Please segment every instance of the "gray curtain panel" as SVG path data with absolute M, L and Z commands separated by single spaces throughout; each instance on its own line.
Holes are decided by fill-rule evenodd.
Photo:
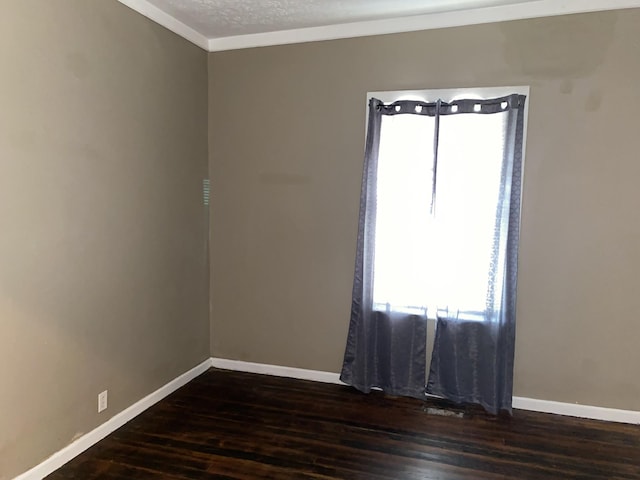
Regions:
M 522 149 L 525 97 L 519 94 L 490 100 L 460 100 L 449 104 L 441 102 L 399 101 L 387 106 L 377 99 L 371 99 L 361 195 L 357 247 L 350 322 L 341 380 L 364 392 L 377 387 L 390 394 L 424 398 L 425 391 L 461 403 L 478 403 L 494 414 L 502 410 L 511 411 L 511 404 L 515 331 L 515 303 L 522 161 Z M 466 114 L 480 115 L 505 114 L 504 150 L 490 264 L 487 274 L 486 310 L 472 312 L 449 305 L 437 307 L 437 328 L 428 384 L 426 380 L 426 316 L 404 309 L 374 307 L 373 298 L 378 159 L 383 115 L 429 115 L 436 118 L 435 128 L 441 131 L 432 135 L 436 143 L 432 160 L 435 172 L 436 160 L 446 166 L 447 158 L 439 154 L 438 140 L 448 129 L 447 116 Z M 458 229 L 447 226 L 446 235 L 466 238 L 465 225 L 458 225 Z M 437 192 L 435 174 L 433 184 L 424 186 Z
M 447 398 L 458 403 L 474 403 L 482 405 L 487 411 L 496 414 L 502 410 L 512 412 L 513 369 L 515 338 L 517 266 L 520 220 L 522 165 L 525 96 L 509 96 L 509 106 L 504 124 L 504 154 L 500 183 L 499 201 L 496 209 L 493 245 L 486 312 L 481 312 L 481 321 L 460 320 L 460 313 L 438 315 L 427 392 Z M 464 227 L 457 232 L 450 232 L 451 235 L 464 235 Z
M 426 317 L 385 311 L 373 311 L 373 265 L 375 245 L 377 172 L 383 102 L 373 98 L 368 105 L 370 111 L 365 152 L 364 171 L 361 191 L 356 260 L 352 298 L 351 317 L 341 379 L 345 383 L 367 393 L 373 388 L 380 388 L 390 394 L 423 398 L 426 372 Z

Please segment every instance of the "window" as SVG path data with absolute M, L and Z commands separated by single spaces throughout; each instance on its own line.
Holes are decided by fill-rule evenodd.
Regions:
M 488 300 L 500 303 L 500 291 L 489 294 L 494 285 L 490 271 L 497 268 L 495 254 L 497 208 L 501 208 L 500 193 L 505 143 L 504 134 L 508 115 L 499 113 L 483 114 L 480 99 L 495 98 L 515 93 L 528 94 L 528 87 L 500 89 L 414 92 L 409 98 L 430 102 L 440 98 L 449 105 L 453 114 L 457 112 L 456 98 L 479 99 L 478 105 L 471 105 L 475 113 L 433 116 L 397 113 L 383 116 L 381 120 L 376 189 L 375 241 L 373 269 L 373 306 L 375 310 L 400 311 L 427 315 L 432 318 L 442 311 L 468 319 L 484 319 Z M 377 92 L 369 95 L 388 103 L 408 97 L 400 92 Z M 506 102 L 493 108 L 507 110 Z
M 509 88 L 496 91 L 428 92 L 418 101 L 382 93 L 371 93 L 358 225 L 358 235 L 350 321 L 341 380 L 366 392 L 377 386 L 390 394 L 423 398 L 425 392 L 461 403 L 478 403 L 493 413 L 511 410 L 516 311 L 517 265 L 524 138 L 526 119 L 527 89 Z M 428 381 L 425 386 L 428 317 L 437 319 Z

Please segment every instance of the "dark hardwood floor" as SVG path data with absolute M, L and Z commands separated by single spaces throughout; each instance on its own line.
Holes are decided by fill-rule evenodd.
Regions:
M 378 393 L 364 395 L 348 387 L 211 369 L 46 478 L 51 480 L 214 479 L 418 479 L 422 480 L 489 479 L 640 479 L 640 426 L 607 423 L 516 410 L 513 417 L 494 418 L 474 409 L 445 411 L 458 415 L 446 416 L 428 413 L 428 408 L 443 406 L 410 399 L 391 397 Z

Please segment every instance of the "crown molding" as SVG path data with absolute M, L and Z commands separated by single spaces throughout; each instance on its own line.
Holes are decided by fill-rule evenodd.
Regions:
M 118 0 L 118 1 L 210 52 L 278 45 L 339 39 L 407 32 L 478 24 L 609 10 L 640 8 L 640 0 L 536 0 L 508 5 L 478 8 L 372 21 L 357 22 L 341 24 L 217 38 L 208 38 L 145 0 Z
M 210 39 L 157 7 L 146 0 L 118 0 L 119 2 L 146 17 L 203 49 L 208 50 Z

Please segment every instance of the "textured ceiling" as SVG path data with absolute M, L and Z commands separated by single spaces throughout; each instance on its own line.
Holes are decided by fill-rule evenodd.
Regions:
M 311 27 L 372 20 L 393 18 L 432 13 L 530 2 L 536 0 L 147 0 L 152 4 L 186 25 L 208 38 L 217 38 Z

